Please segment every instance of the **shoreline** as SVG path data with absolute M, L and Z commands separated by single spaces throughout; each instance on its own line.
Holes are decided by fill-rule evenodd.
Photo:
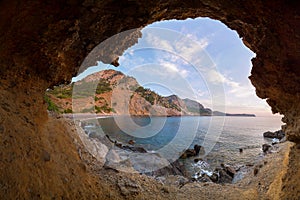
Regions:
M 166 195 L 166 199 L 173 199 L 176 197 L 186 197 L 192 195 L 190 199 L 196 199 L 200 196 L 206 199 L 228 199 L 238 199 L 242 196 L 248 199 L 267 199 L 274 196 L 269 193 L 272 189 L 276 190 L 276 184 L 279 183 L 283 175 L 284 170 L 286 166 L 286 162 L 284 162 L 289 154 L 290 142 L 279 144 L 279 151 L 275 153 L 267 154 L 263 159 L 253 166 L 249 167 L 243 178 L 236 182 L 231 184 L 221 184 L 210 182 L 194 182 L 188 181 L 183 177 L 171 175 L 156 178 L 152 176 L 148 176 L 131 171 L 127 172 L 117 168 L 117 169 L 100 165 L 98 159 L 86 151 L 84 145 L 79 140 L 75 140 L 77 144 L 77 149 L 81 149 L 78 153 L 80 158 L 86 167 L 87 166 L 96 177 L 105 177 L 101 179 L 103 187 L 114 188 L 123 188 L 122 183 L 134 183 L 135 187 L 133 188 L 126 188 L 135 193 L 141 194 L 147 199 L 154 198 L 153 193 L 147 192 L 151 187 L 151 192 L 155 187 L 158 195 Z M 75 132 L 71 125 L 74 121 L 70 121 L 70 133 L 76 134 L 72 137 L 78 138 L 78 133 Z M 122 190 L 119 192 L 112 192 L 116 195 L 123 195 Z M 128 190 L 124 190 L 126 194 Z M 217 191 L 214 193 L 209 191 Z M 134 198 L 130 194 L 129 197 Z M 123 167 L 118 165 L 116 166 Z
M 132 115 L 114 114 L 105 114 L 87 113 L 71 113 L 69 114 L 58 114 L 65 118 L 72 119 L 93 119 L 113 117 L 138 117 L 142 118 L 151 117 L 192 117 L 232 117 L 252 118 L 259 117 L 265 117 L 263 116 L 255 116 L 237 115 Z
M 107 114 L 107 115 L 92 113 L 76 113 L 74 114 L 61 114 L 64 118 L 76 120 L 88 120 L 92 119 L 107 118 L 112 117 L 117 115 L 113 115 Z
M 192 170 L 192 168 L 187 167 L 187 165 L 191 165 L 195 166 L 202 163 L 209 165 L 204 169 L 199 168 L 197 172 L 207 171 L 204 179 L 203 180 L 201 175 L 199 179 L 197 178 L 192 182 L 202 182 L 211 181 L 210 177 L 212 176 L 207 174 L 207 173 L 216 174 L 220 174 L 219 171 L 222 170 L 222 182 L 214 182 L 219 184 L 226 183 L 235 183 L 243 179 L 249 171 L 253 170 L 254 166 L 263 161 L 266 154 L 262 154 L 260 153 L 254 157 L 254 160 L 249 160 L 249 163 L 238 162 L 234 164 L 225 162 L 220 165 L 216 166 L 210 163 L 208 159 L 201 158 L 196 156 L 188 159 L 179 159 L 174 162 L 167 161 L 171 163 L 167 167 L 168 173 L 177 167 L 181 165 L 181 174 L 171 173 L 166 175 L 162 173 L 163 171 L 158 170 L 158 172 L 154 171 L 152 176 L 156 177 L 156 174 L 161 174 L 157 177 L 162 177 L 167 178 L 165 177 L 169 175 L 178 176 L 178 175 L 188 179 L 190 181 L 192 181 L 195 174 L 193 171 L 196 172 L 194 166 Z M 108 135 L 104 135 L 111 141 L 111 145 L 116 146 L 113 149 L 114 152 L 120 152 L 124 150 L 130 151 L 126 153 L 128 153 L 128 160 L 130 152 L 133 154 L 137 153 L 134 149 L 141 148 L 141 146 L 139 145 L 121 142 L 113 138 Z M 153 155 L 158 153 L 154 151 L 147 151 L 145 152 L 137 152 L 140 153 L 147 153 L 142 156 L 146 159 L 149 154 Z M 91 139 L 94 138 L 98 138 L 99 142 L 103 143 L 100 138 L 97 137 L 97 133 L 95 131 L 94 136 L 90 137 L 87 133 L 87 137 Z M 99 116 L 99 118 L 107 118 L 113 116 L 106 115 L 104 116 Z M 82 130 L 86 133 L 86 129 L 80 125 L 79 125 Z M 81 120 L 88 120 L 91 118 L 81 118 Z M 202 162 L 199 163 L 195 161 L 196 159 Z M 84 115 L 85 117 L 89 117 L 91 115 Z M 259 146 L 255 146 L 255 148 L 262 148 Z M 113 163 L 116 161 L 109 161 Z

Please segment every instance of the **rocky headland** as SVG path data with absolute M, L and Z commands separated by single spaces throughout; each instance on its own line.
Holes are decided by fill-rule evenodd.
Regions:
M 255 114 L 235 114 L 225 113 L 217 111 L 213 111 L 209 108 L 205 108 L 202 104 L 194 100 L 188 99 L 182 99 L 176 95 L 172 95 L 165 97 L 160 95 L 155 92 L 141 86 L 139 84 L 134 77 L 127 76 L 118 71 L 110 69 L 111 70 L 105 70 L 91 74 L 79 81 L 68 85 L 57 86 L 52 89 L 48 89 L 45 96 L 45 99 L 48 105 L 48 110 L 60 113 L 70 114 L 71 113 L 95 113 L 101 115 L 120 115 L 143 116 L 181 116 L 185 115 L 194 116 L 228 116 L 251 117 L 255 117 Z

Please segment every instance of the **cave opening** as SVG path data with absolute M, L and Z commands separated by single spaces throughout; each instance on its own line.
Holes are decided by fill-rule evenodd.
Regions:
M 255 95 L 255 90 L 248 78 L 252 66 L 251 59 L 256 55 L 247 48 L 237 34 L 219 21 L 208 18 L 198 18 L 194 19 L 161 21 L 147 26 L 141 30 L 141 37 L 137 43 L 125 51 L 123 55 L 118 59 L 118 68 L 109 64 L 103 64 L 99 59 L 96 66 L 88 66 L 84 65 L 77 77 L 73 77 L 71 85 L 62 85 L 46 92 L 46 100 L 48 104 L 48 110 L 64 113 L 65 117 L 72 117 L 80 121 L 80 126 L 90 138 L 100 138 L 105 134 L 111 141 L 124 148 L 139 148 L 149 152 L 158 153 L 169 162 L 173 163 L 179 158 L 186 171 L 182 174 L 188 177 L 194 177 L 197 173 L 210 170 L 212 175 L 213 170 L 223 164 L 238 166 L 254 165 L 253 161 L 261 155 L 261 146 L 272 141 L 262 137 L 263 132 L 279 130 L 281 125 L 280 116 L 272 116 L 269 106 Z M 194 147 L 199 144 L 203 149 L 202 155 L 192 156 L 186 156 L 185 151 Z M 199 160 L 207 162 L 211 167 L 201 168 L 192 160 Z M 109 38 L 107 43 L 117 40 L 119 36 Z M 145 168 L 139 169 L 141 173 L 149 172 Z M 96 52 L 101 53 L 102 49 L 96 46 Z M 90 59 L 95 61 L 94 57 L 83 62 L 91 63 Z M 202 180 L 203 177 L 196 175 L 197 179 Z M 91 55 L 98 57 L 92 50 Z M 116 167 L 114 162 L 110 167 Z M 164 164 L 158 168 L 166 167 Z
M 299 94 L 299 45 L 299 2 L 293 1 L 193 1 L 109 1 L 75 1 L 1 1 L 0 11 L 0 38 L 1 42 L 0 53 L 0 89 L 0 144 L 0 199 L 35 199 L 44 198 L 59 199 L 63 198 L 78 199 L 187 199 L 240 199 L 241 197 L 251 199 L 299 199 L 300 154 L 299 145 L 300 141 Z M 135 174 L 122 173 L 122 167 L 126 167 L 128 160 L 118 164 L 120 168 L 112 167 L 115 163 L 111 163 L 102 168 L 106 161 L 97 151 L 108 153 L 110 157 L 118 158 L 116 152 L 107 150 L 111 142 L 106 140 L 106 145 L 93 145 L 88 153 L 84 146 L 90 141 L 94 142 L 95 138 L 87 138 L 83 131 L 82 136 L 88 140 L 80 139 L 71 121 L 64 119 L 57 115 L 47 116 L 45 100 L 43 98 L 46 88 L 69 81 L 75 74 L 86 56 L 100 42 L 121 31 L 144 26 L 165 19 L 179 19 L 194 18 L 200 16 L 207 16 L 221 21 L 241 36 L 245 45 L 255 52 L 256 56 L 252 61 L 253 66 L 250 78 L 259 97 L 267 100 L 274 113 L 280 113 L 284 115 L 283 121 L 287 124 L 282 127 L 288 137 L 282 152 L 267 155 L 268 159 L 253 167 L 252 176 L 237 185 L 223 185 L 207 183 L 186 183 L 184 179 L 178 178 L 175 185 L 168 185 L 167 181 L 174 182 L 174 177 L 157 181 L 152 178 Z M 92 67 L 97 59 L 118 66 L 118 58 L 124 50 L 136 43 L 141 33 L 137 31 L 124 38 L 116 50 L 86 64 Z M 145 126 L 149 124 L 140 122 L 136 118 L 135 122 Z M 67 108 L 65 112 L 74 112 Z M 70 94 L 66 92 L 61 98 Z M 247 150 L 241 150 L 242 155 Z M 143 155 L 136 158 L 142 159 Z

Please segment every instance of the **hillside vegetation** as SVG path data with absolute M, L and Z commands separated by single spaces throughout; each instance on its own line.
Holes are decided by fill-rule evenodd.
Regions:
M 127 76 L 118 71 L 110 69 L 94 73 L 75 83 L 67 85 L 60 85 L 46 91 L 45 100 L 47 102 L 49 111 L 61 113 L 95 113 L 105 115 L 110 115 L 114 114 L 119 115 L 125 115 L 127 114 L 139 116 L 149 115 L 160 116 L 200 115 L 204 116 L 219 115 L 229 115 L 221 112 L 212 112 L 212 110 L 203 106 L 203 105 L 196 101 L 188 99 L 182 99 L 175 95 L 164 97 L 149 89 L 141 86 L 134 77 Z

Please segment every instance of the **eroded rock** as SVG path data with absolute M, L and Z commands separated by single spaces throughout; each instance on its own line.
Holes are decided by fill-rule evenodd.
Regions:
M 1 199 L 27 198 L 50 197 L 50 191 L 56 194 L 53 198 L 66 197 L 76 199 L 81 194 L 85 199 L 95 199 L 94 194 L 104 195 L 92 189 L 96 182 L 88 173 L 83 174 L 80 170 L 75 167 L 66 166 L 66 162 L 75 166 L 78 159 L 73 152 L 77 152 L 69 135 L 64 136 L 57 134 L 47 127 L 54 124 L 49 122 L 45 104 L 43 99 L 44 91 L 49 87 L 70 81 L 89 52 L 100 43 L 113 35 L 125 30 L 142 27 L 153 22 L 165 19 L 180 19 L 193 18 L 202 16 L 220 20 L 230 28 L 237 31 L 246 46 L 256 53 L 256 57 L 252 61 L 253 66 L 250 78 L 258 96 L 267 100 L 274 113 L 280 113 L 286 116 L 282 119 L 286 124 L 283 128 L 289 140 L 300 144 L 300 73 L 299 30 L 300 25 L 299 14 L 299 1 L 244 1 L 240 0 L 233 2 L 229 0 L 180 2 L 176 1 L 139 1 L 129 4 L 118 3 L 109 0 L 104 2 L 80 1 L 7 1 L 1 1 L 0 12 L 0 39 L 1 43 L 0 54 L 0 114 L 5 120 L 1 122 L 3 142 L 1 149 L 4 160 L 8 159 L 8 155 L 16 154 L 18 158 L 27 158 L 26 163 L 19 159 L 9 162 L 2 162 L 0 169 L 2 185 L 0 191 Z M 109 49 L 107 54 L 97 51 L 85 66 L 94 66 L 96 60 L 117 65 L 117 57 L 121 55 L 125 49 L 136 43 L 141 34 L 139 29 L 131 32 L 120 40 L 116 40 L 118 49 Z M 292 199 L 297 197 L 299 185 L 292 184 L 296 178 L 295 174 L 299 172 L 299 167 L 287 172 L 287 177 L 283 181 L 284 199 Z M 55 167 L 47 171 L 34 164 L 42 148 L 46 149 L 51 155 L 56 157 Z M 44 189 L 38 185 L 42 180 L 51 180 L 58 184 L 50 184 Z M 65 175 L 75 180 L 66 184 L 59 184 Z M 299 158 L 295 155 L 291 161 L 295 166 L 299 162 Z M 22 189 L 24 185 L 30 185 L 29 193 Z M 38 174 L 23 173 L 33 171 L 42 171 Z M 29 104 L 24 107 L 23 102 L 26 98 Z M 55 156 L 62 151 L 66 156 L 59 154 L 61 157 Z M 76 177 L 71 176 L 75 168 Z M 55 125 L 64 130 L 63 125 Z M 21 148 L 25 150 L 21 152 L 16 150 Z M 108 43 L 105 49 L 111 48 Z M 87 185 L 92 181 L 93 186 Z M 8 135 L 13 136 L 11 140 Z
M 262 147 L 262 151 L 265 153 L 269 152 L 269 150 L 273 147 L 271 145 L 267 144 L 263 144 Z
M 280 140 L 285 137 L 285 133 L 281 130 L 279 130 L 274 132 L 268 131 L 263 133 L 263 136 L 269 138 L 276 138 Z

